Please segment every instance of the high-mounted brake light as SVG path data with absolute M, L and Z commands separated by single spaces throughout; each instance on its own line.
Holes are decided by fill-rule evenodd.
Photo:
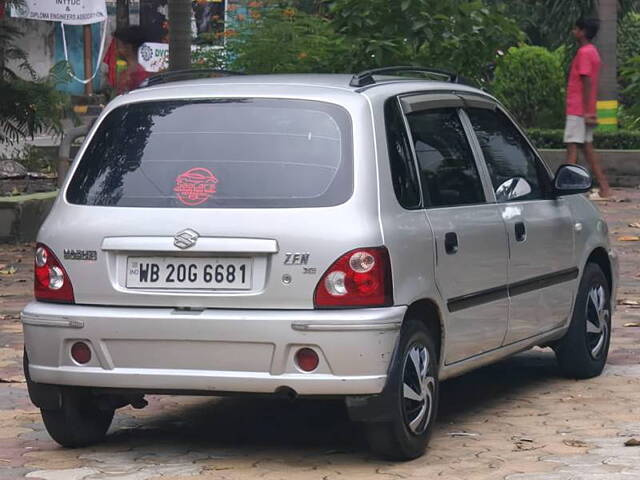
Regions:
M 362 248 L 351 251 L 340 257 L 324 274 L 316 287 L 314 295 L 314 304 L 316 308 L 365 307 L 377 307 L 393 305 L 391 266 L 388 251 L 384 246 L 374 248 Z
M 68 275 L 59 261 L 49 248 L 43 244 L 37 243 L 36 248 L 34 266 L 34 295 L 37 300 L 60 303 L 74 303 L 74 297 L 72 284 Z

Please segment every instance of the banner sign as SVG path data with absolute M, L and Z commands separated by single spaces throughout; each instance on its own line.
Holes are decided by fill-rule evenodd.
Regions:
M 158 72 L 168 68 L 169 52 L 169 45 L 166 43 L 156 43 L 146 42 L 138 49 L 138 63 L 148 72 Z
M 60 22 L 73 25 L 83 25 L 101 22 L 107 19 L 106 0 L 23 0 L 23 5 L 13 6 L 11 12 L 11 16 L 35 20 L 52 21 Z
M 138 49 L 138 63 L 143 67 L 145 71 L 156 73 L 167 69 L 169 65 L 169 45 L 166 43 L 160 43 L 146 42 Z M 205 50 L 209 48 L 220 48 L 218 47 L 207 47 L 192 45 L 191 48 L 192 53 L 197 50 Z

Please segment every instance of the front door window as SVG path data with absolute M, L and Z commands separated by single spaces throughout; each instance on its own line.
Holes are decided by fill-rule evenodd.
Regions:
M 481 147 L 490 176 L 495 191 L 506 182 L 515 178 L 524 178 L 532 189 L 525 197 L 519 197 L 517 201 L 548 198 L 551 186 L 549 177 L 545 169 L 538 159 L 535 153 L 509 118 L 503 112 L 479 108 L 469 108 L 467 112 Z

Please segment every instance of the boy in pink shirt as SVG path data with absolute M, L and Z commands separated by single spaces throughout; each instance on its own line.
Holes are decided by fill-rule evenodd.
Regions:
M 577 163 L 578 145 L 582 148 L 591 169 L 600 187 L 599 197 L 607 197 L 611 194 L 609 185 L 596 156 L 593 144 L 593 133 L 597 123 L 596 107 L 601 63 L 600 56 L 596 47 L 591 42 L 598 32 L 599 24 L 596 19 L 577 20 L 573 33 L 580 47 L 572 63 L 568 82 L 566 104 L 566 125 L 564 137 L 564 142 L 567 146 L 567 163 Z

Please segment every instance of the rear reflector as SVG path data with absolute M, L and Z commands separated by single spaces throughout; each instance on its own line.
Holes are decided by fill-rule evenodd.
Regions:
M 319 358 L 317 353 L 313 349 L 307 348 L 301 348 L 296 352 L 295 359 L 296 363 L 300 369 L 306 372 L 310 372 L 314 370 L 318 367 L 319 362 Z
M 71 348 L 71 355 L 73 360 L 80 364 L 85 364 L 91 361 L 92 356 L 90 347 L 84 342 L 75 342 Z

